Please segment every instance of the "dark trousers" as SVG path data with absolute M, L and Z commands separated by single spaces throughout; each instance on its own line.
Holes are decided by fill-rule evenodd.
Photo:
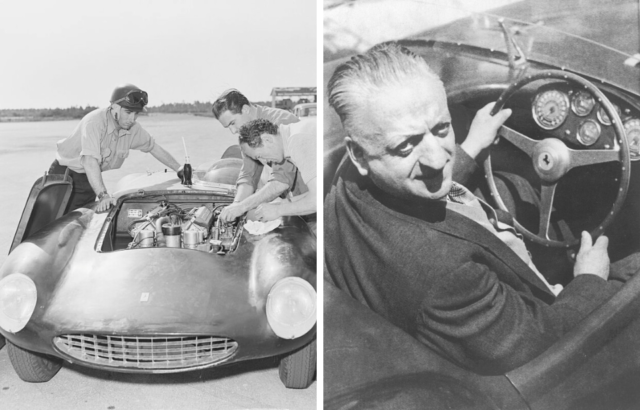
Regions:
M 69 174 L 73 182 L 73 186 L 70 198 L 64 213 L 67 213 L 79 208 L 84 207 L 94 202 L 96 198 L 96 194 L 90 184 L 87 175 L 83 173 L 78 173 L 69 169 Z M 49 170 L 49 174 L 63 174 L 67 171 L 67 167 L 59 164 L 58 160 L 54 160 Z

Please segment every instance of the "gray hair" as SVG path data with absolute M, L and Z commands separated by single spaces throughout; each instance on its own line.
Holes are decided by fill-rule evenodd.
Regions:
M 438 76 L 421 57 L 395 42 L 388 42 L 377 45 L 364 54 L 356 55 L 346 62 L 337 67 L 328 83 L 327 89 L 329 105 L 337 112 L 345 129 L 351 136 L 356 130 L 359 116 L 358 106 L 365 101 L 374 93 L 385 86 L 402 84 L 407 78 L 416 77 L 429 78 L 443 84 Z

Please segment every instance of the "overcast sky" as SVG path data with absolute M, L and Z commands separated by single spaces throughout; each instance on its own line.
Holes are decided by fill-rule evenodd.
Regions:
M 113 87 L 123 83 L 132 83 L 149 92 L 150 105 L 175 102 L 212 101 L 224 90 L 231 87 L 239 88 L 251 101 L 269 100 L 271 88 L 281 86 L 316 86 L 316 2 L 311 0 L 128 0 L 89 1 L 71 0 L 21 0 L 3 2 L 0 12 L 0 108 L 64 108 L 72 106 L 107 106 Z

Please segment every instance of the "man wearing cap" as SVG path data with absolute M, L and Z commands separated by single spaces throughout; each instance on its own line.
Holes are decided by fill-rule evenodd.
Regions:
M 99 202 L 96 208 L 97 213 L 105 211 L 115 204 L 115 199 L 111 197 L 107 191 L 102 178 L 102 171 L 120 168 L 131 149 L 150 153 L 162 163 L 177 172 L 180 166 L 173 156 L 156 143 L 152 136 L 136 122 L 138 114 L 145 109 L 148 99 L 147 93 L 134 85 L 127 84 L 117 87 L 112 93 L 110 106 L 92 111 L 84 117 L 70 136 L 57 142 L 56 158 L 49 170 L 49 174 L 64 174 L 67 168 L 73 181 L 73 189 L 65 213 L 93 203 L 97 197 Z
M 221 215 L 223 221 L 231 221 L 262 203 L 269 201 L 287 192 L 297 195 L 306 191 L 306 187 L 296 191 L 292 183 L 295 179 L 297 168 L 289 159 L 271 168 L 267 183 L 256 192 L 264 168 L 261 162 L 251 159 L 242 152 L 243 164 L 236 183 L 237 191 L 233 204 L 225 208 Z M 212 112 L 215 117 L 223 126 L 231 131 L 234 135 L 238 134 L 241 127 L 251 121 L 264 118 L 277 126 L 296 123 L 300 121 L 296 116 L 285 110 L 251 104 L 247 98 L 236 89 L 229 89 L 222 93 L 213 104 Z

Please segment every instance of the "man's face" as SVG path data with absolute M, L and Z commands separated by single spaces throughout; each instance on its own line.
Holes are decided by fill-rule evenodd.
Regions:
M 270 165 L 272 163 L 281 163 L 284 159 L 284 151 L 281 145 L 277 143 L 275 136 L 268 134 L 261 134 L 262 145 L 254 148 L 245 143 L 241 144 L 241 149 L 245 155 L 264 164 Z
M 235 136 L 239 133 L 239 129 L 245 124 L 250 121 L 257 118 L 251 118 L 249 106 L 244 105 L 240 113 L 236 114 L 229 110 L 224 111 L 218 118 L 219 122 L 223 125 L 224 128 L 228 128 Z
M 359 127 L 360 135 L 353 140 L 363 149 L 351 148 L 353 159 L 360 173 L 369 177 L 380 189 L 399 198 L 412 199 L 419 198 L 433 200 L 441 199 L 449 192 L 452 182 L 453 155 L 455 148 L 455 138 L 447 105 L 445 92 L 443 86 L 430 78 L 408 78 L 399 85 L 387 85 L 361 104 L 362 117 L 355 126 Z
M 131 110 L 127 108 L 118 106 L 118 109 L 115 111 L 114 116 L 120 128 L 128 130 L 135 124 L 139 112 Z

